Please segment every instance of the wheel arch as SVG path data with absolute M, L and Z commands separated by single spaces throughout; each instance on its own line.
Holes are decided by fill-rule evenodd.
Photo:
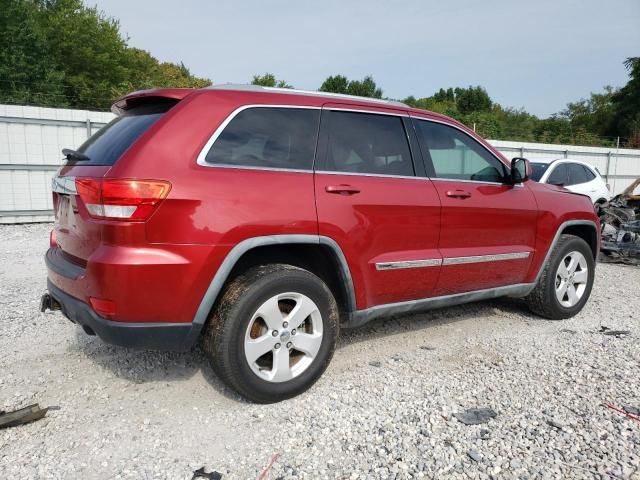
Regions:
M 540 265 L 534 281 L 531 285 L 535 286 L 538 282 L 554 248 L 563 234 L 567 234 L 576 236 L 585 240 L 592 250 L 594 261 L 597 257 L 599 249 L 599 229 L 595 222 L 590 220 L 570 220 L 562 223 L 557 230 L 555 235 L 547 251 L 543 261 Z
M 216 302 L 225 284 L 251 266 L 267 263 L 288 263 L 310 270 L 325 281 L 336 298 L 340 309 L 347 315 L 356 310 L 355 292 L 351 275 L 345 256 L 338 244 L 332 238 L 316 235 L 294 234 L 253 237 L 238 243 L 227 255 L 214 275 L 193 319 L 190 340 L 195 343 Z

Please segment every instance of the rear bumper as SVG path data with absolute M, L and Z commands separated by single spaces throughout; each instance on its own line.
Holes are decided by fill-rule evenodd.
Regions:
M 180 351 L 185 351 L 192 347 L 198 339 L 200 328 L 196 328 L 190 323 L 132 323 L 106 320 L 95 313 L 89 305 L 64 292 L 48 280 L 47 285 L 49 294 L 59 305 L 64 315 L 73 322 L 81 326 L 88 334 L 95 334 L 107 343 L 120 346 L 139 349 L 150 349 Z

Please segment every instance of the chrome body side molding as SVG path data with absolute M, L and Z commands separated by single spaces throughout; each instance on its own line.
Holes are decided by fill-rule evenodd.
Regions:
M 383 262 L 379 262 L 375 264 L 376 270 L 380 271 L 413 268 L 419 268 L 426 267 L 439 266 L 443 263 L 441 259 L 425 259 L 421 260 L 411 260 L 403 261 Z
M 452 257 L 444 258 L 442 262 L 443 266 L 476 263 L 500 261 L 529 258 L 531 252 L 515 252 L 513 253 L 482 255 L 459 257 Z

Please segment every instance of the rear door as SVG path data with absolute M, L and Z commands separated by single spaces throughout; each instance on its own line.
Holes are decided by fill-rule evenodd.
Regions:
M 426 297 L 431 295 L 437 279 L 440 266 L 440 255 L 437 248 L 440 222 L 440 203 L 432 182 L 425 178 L 421 163 L 414 166 L 408 133 L 410 126 L 407 115 L 387 109 L 363 112 L 341 104 L 328 104 L 323 107 L 315 176 L 316 200 L 320 234 L 334 239 L 344 252 L 355 284 L 357 308 L 361 309 L 376 305 Z M 414 142 L 413 150 L 419 149 Z
M 432 179 L 442 204 L 441 229 L 439 249 L 443 259 L 441 273 L 433 294 L 439 296 L 515 284 L 524 281 L 534 250 L 538 210 L 534 197 L 525 185 L 511 186 L 503 183 L 507 170 L 506 166 L 489 150 L 463 130 L 442 122 L 413 118 L 428 174 Z

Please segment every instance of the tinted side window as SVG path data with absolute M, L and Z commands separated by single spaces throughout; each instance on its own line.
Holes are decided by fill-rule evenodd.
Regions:
M 467 180 L 499 183 L 503 181 L 507 172 L 505 165 L 494 156 L 475 140 L 463 132 L 455 128 L 439 123 L 414 119 L 416 130 L 424 156 L 432 165 L 432 175 L 436 178 L 444 178 L 458 180 Z
M 582 165 L 578 164 L 571 163 L 567 165 L 568 169 L 569 183 L 566 185 L 575 185 L 584 183 L 588 182 L 587 177 L 585 170 Z
M 548 178 L 546 183 L 560 185 L 568 185 L 568 171 L 565 164 L 560 164 L 555 167 Z
M 587 181 L 591 181 L 596 178 L 596 176 L 594 172 L 589 168 L 583 165 L 582 166 L 582 167 L 585 171 Z
M 257 107 L 241 111 L 232 119 L 215 141 L 205 158 L 208 163 L 224 165 L 312 170 L 319 121 L 320 109 Z
M 397 116 L 337 111 L 329 111 L 328 115 L 329 121 L 327 157 L 325 169 L 329 171 L 407 176 L 414 176 L 414 170 L 406 133 L 401 118 Z

